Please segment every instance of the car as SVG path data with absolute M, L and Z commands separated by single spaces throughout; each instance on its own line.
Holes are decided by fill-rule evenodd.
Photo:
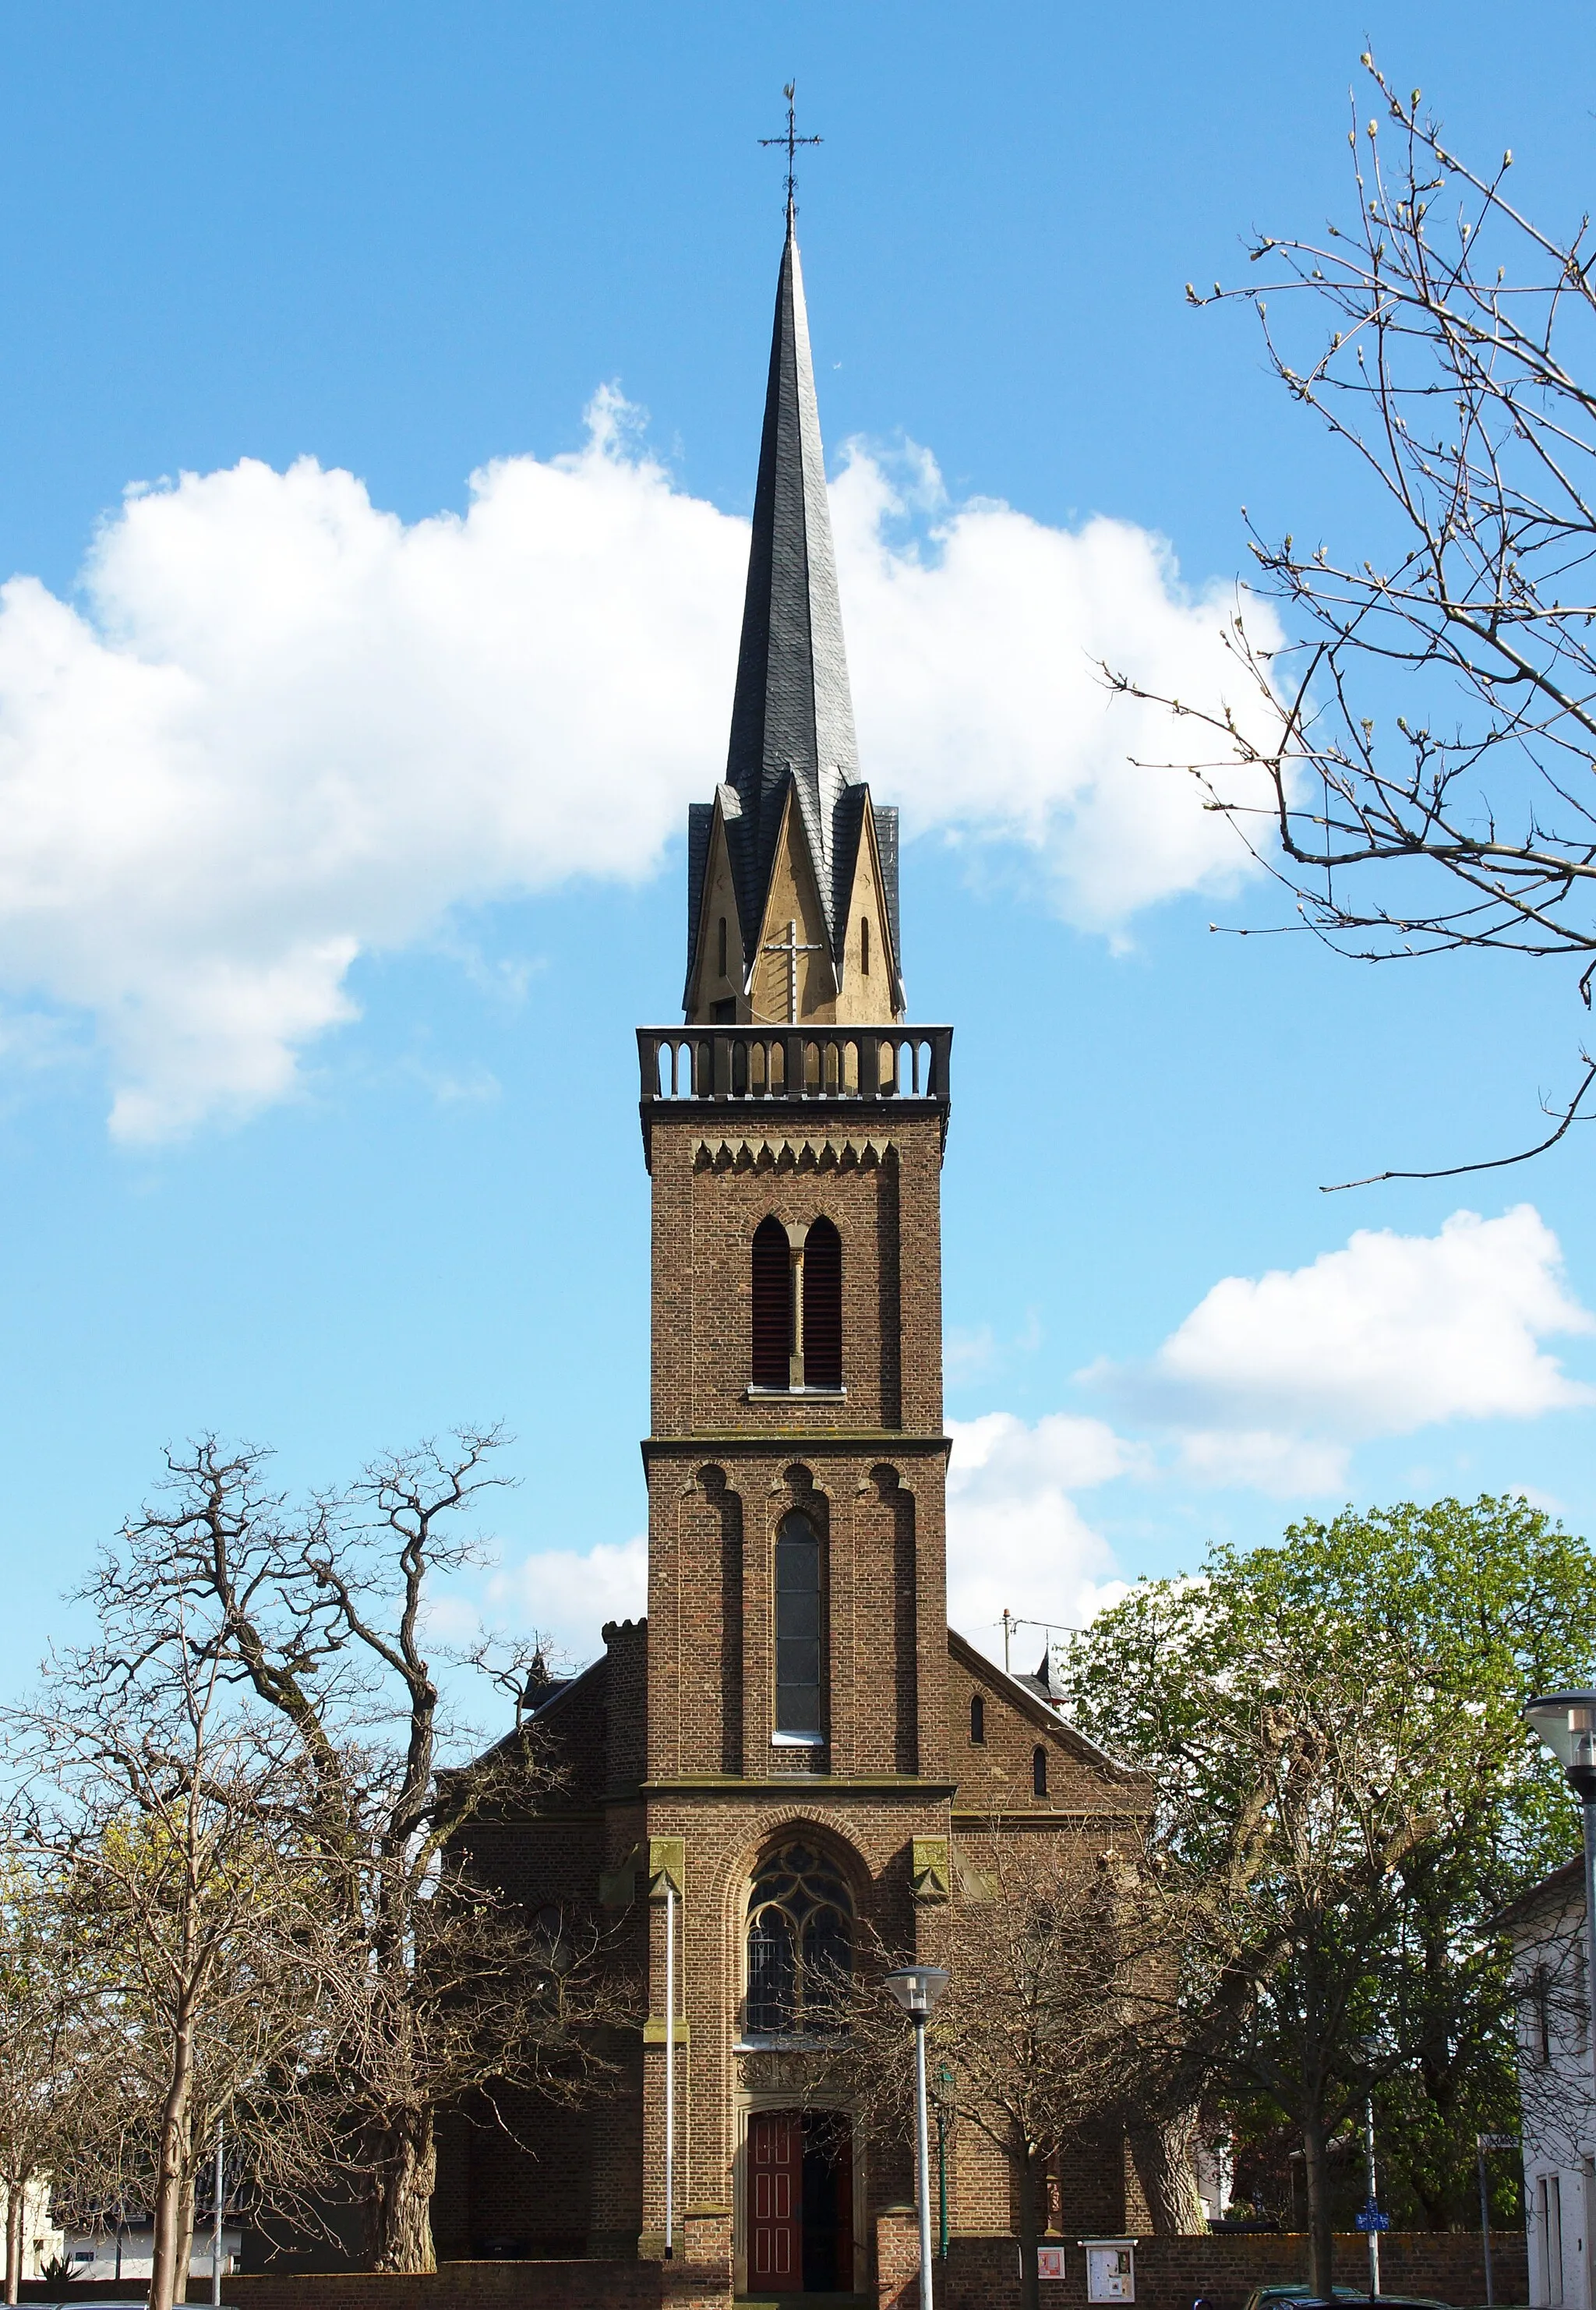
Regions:
M 1255 2287 L 1246 2298 L 1243 2310 L 1282 2310 L 1315 2300 L 1305 2282 L 1279 2281 Z M 1333 2290 L 1336 2302 L 1367 2301 L 1366 2290 L 1337 2286 Z
M 1280 2298 L 1294 2310 L 1341 2310 L 1341 2306 L 1350 2300 L 1368 2306 L 1368 2310 L 1451 2310 L 1451 2306 L 1436 2298 L 1382 2294 L 1373 2295 L 1355 2289 L 1336 2288 L 1334 2301 L 1307 2294 L 1293 2294 Z

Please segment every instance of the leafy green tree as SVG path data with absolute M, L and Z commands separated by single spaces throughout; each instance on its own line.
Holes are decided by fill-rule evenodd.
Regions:
M 1180 1953 L 1178 1985 L 1164 2025 L 1147 2031 L 1162 2092 L 1196 2098 L 1217 2086 L 1271 2098 L 1302 2135 L 1314 2285 L 1331 2281 L 1331 2141 L 1373 2086 L 1422 2110 L 1404 2178 L 1433 2221 L 1456 2216 L 1476 2108 L 1496 2104 L 1509 2031 L 1509 1984 L 1487 1920 L 1502 1903 L 1568 1854 L 1575 1836 L 1572 1808 L 1520 1715 L 1528 1692 L 1586 1674 L 1596 1646 L 1596 1566 L 1590 1550 L 1521 1498 L 1402 1507 L 1294 1525 L 1277 1547 L 1212 1550 L 1199 1578 L 1144 1582 L 1077 1642 L 1068 1673 L 1073 1718 L 1115 1752 L 1154 1771 L 1159 1790 L 1152 1883 Z

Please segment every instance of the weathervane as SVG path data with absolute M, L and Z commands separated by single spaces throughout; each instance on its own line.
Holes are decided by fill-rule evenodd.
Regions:
M 795 213 L 795 183 L 794 164 L 796 149 L 800 146 L 819 145 L 823 141 L 819 135 L 800 137 L 795 133 L 795 81 L 785 83 L 783 92 L 787 101 L 787 126 L 785 134 L 773 138 L 760 138 L 762 146 L 785 146 L 788 162 L 786 178 L 786 205 L 789 222 Z

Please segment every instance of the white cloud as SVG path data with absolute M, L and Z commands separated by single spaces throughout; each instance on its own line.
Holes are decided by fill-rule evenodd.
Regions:
M 1204 810 L 1189 773 L 1167 767 L 1172 728 L 1163 711 L 1108 694 L 1099 668 L 1105 663 L 1157 692 L 1211 707 L 1227 698 L 1239 721 L 1259 737 L 1257 693 L 1222 647 L 1221 633 L 1237 602 L 1228 583 L 1187 594 L 1166 540 L 1133 525 L 1097 516 L 1074 531 L 1044 525 L 997 500 L 950 505 L 932 459 L 911 451 L 907 484 L 855 446 L 831 491 L 863 760 L 881 790 L 904 802 L 911 829 L 928 825 L 1024 844 L 1038 856 L 1067 918 L 1089 928 L 1115 928 L 1137 910 L 1181 891 L 1233 887 L 1245 859 L 1227 821 Z M 896 520 L 912 508 L 931 512 L 930 553 L 892 542 Z M 1279 633 L 1268 604 L 1250 599 L 1246 613 L 1256 642 L 1269 647 Z
M 953 1447 L 948 1482 L 949 1620 L 973 1642 L 1001 1659 L 1001 1639 L 993 1631 L 1005 1608 L 1028 1620 L 1077 1627 L 1125 1592 L 1108 1544 L 1084 1519 L 1069 1492 L 1143 1470 L 1147 1455 L 1099 1420 L 1055 1413 L 1029 1427 L 1012 1413 L 994 1412 L 967 1422 L 949 1421 Z M 1040 1629 L 1027 1631 L 1039 1657 L 1044 1644 Z
M 1462 1419 L 1534 1419 L 1550 1411 L 1596 1403 L 1596 1388 L 1571 1378 L 1542 1341 L 1596 1331 L 1596 1320 L 1567 1290 L 1557 1238 L 1527 1203 L 1490 1220 L 1460 1210 L 1432 1238 L 1366 1229 L 1304 1268 L 1219 1281 L 1143 1367 L 1096 1367 L 1088 1374 L 1129 1407 L 1176 1430 L 1183 1471 L 1202 1482 L 1246 1484 L 1281 1493 L 1334 1490 L 1343 1483 L 1351 1444 Z
M 598 1543 L 586 1551 L 557 1549 L 533 1551 L 516 1565 L 493 1574 L 485 1591 L 490 1616 L 545 1637 L 555 1654 L 585 1664 L 602 1651 L 601 1629 L 607 1621 L 639 1618 L 647 1609 L 647 1542 L 641 1534 L 621 1543 Z
M 504 459 L 473 476 L 469 510 L 407 525 L 376 508 L 356 478 L 303 459 L 282 474 L 256 461 L 131 495 L 98 536 L 75 606 L 24 576 L 0 588 L 0 988 L 18 1015 L 86 1014 L 107 1055 L 118 1136 L 152 1141 L 291 1095 L 303 1051 L 354 1013 L 347 977 L 357 956 L 436 935 L 455 905 L 585 877 L 648 873 L 723 759 L 746 547 L 745 525 L 680 491 L 637 446 L 625 404 L 607 392 L 594 402 L 587 447 L 570 457 Z M 1074 920 L 1109 925 L 1154 900 L 1235 876 L 1236 848 L 1179 773 L 1125 769 L 1124 755 L 1164 747 L 1144 710 L 1106 699 L 1089 663 L 1103 656 L 1184 697 L 1212 699 L 1227 684 L 1219 595 L 1185 598 L 1161 542 L 1122 522 L 1054 530 L 995 503 L 948 507 L 924 457 L 919 497 L 936 503 L 929 550 L 889 542 L 905 501 L 869 455 L 855 453 L 835 489 L 845 604 L 866 763 L 879 791 L 904 803 L 907 823 L 1028 844 Z
M 1340 1492 L 1346 1488 L 1350 1460 L 1349 1446 L 1323 1437 L 1247 1429 L 1232 1430 L 1218 1428 L 1184 1430 L 1177 1438 L 1179 1472 L 1192 1481 L 1208 1487 L 1252 1489 L 1281 1498 Z

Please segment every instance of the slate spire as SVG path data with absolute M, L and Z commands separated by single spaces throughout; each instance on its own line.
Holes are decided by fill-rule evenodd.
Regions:
M 784 792 L 790 775 L 833 941 L 837 941 L 847 891 L 837 888 L 845 866 L 850 874 L 858 836 L 859 771 L 802 274 L 791 201 L 778 282 L 726 777 L 740 803 L 737 873 L 745 937 L 757 936 L 757 920 L 779 829 Z

